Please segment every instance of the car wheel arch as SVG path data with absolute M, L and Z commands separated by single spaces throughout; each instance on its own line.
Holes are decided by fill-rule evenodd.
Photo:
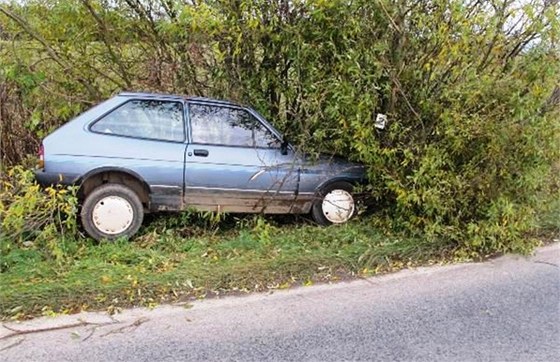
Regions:
M 103 167 L 91 171 L 81 177 L 77 183 L 79 187 L 78 195 L 81 200 L 96 188 L 101 185 L 108 183 L 116 183 L 125 185 L 131 188 L 138 196 L 143 204 L 147 206 L 148 204 L 151 191 L 149 186 L 142 177 L 133 171 L 121 168 L 107 167 Z
M 337 178 L 332 178 L 324 181 L 316 187 L 315 196 L 318 197 L 325 188 L 332 184 L 339 182 L 346 182 L 350 184 L 355 187 L 356 186 L 360 184 L 357 180 L 346 177 L 335 177 Z

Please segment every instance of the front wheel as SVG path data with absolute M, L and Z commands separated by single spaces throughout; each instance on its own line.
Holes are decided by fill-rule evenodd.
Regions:
M 144 213 L 142 204 L 137 194 L 125 185 L 109 183 L 98 187 L 88 194 L 82 206 L 81 215 L 81 219 L 83 227 L 90 236 L 98 241 L 104 239 L 112 240 L 122 237 L 131 237 L 138 231 L 143 221 Z
M 353 188 L 351 183 L 340 181 L 329 184 L 318 193 L 318 197 L 312 208 L 312 217 L 319 225 L 341 224 L 347 222 L 354 216 L 356 208 L 355 205 L 355 201 L 352 194 Z

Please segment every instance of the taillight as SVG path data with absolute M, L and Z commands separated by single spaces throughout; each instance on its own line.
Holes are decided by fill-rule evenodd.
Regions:
M 39 159 L 37 165 L 37 167 L 41 169 L 44 168 L 45 164 L 44 155 L 44 148 L 43 144 L 41 144 L 38 151 L 38 155 Z

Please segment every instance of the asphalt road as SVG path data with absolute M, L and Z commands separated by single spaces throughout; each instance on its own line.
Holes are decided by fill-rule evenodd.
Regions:
M 166 306 L 150 311 L 139 309 L 130 310 L 111 318 L 103 313 L 91 313 L 30 321 L 20 324 L 7 324 L 12 329 L 56 328 L 84 321 L 95 324 L 2 338 L 12 332 L 0 327 L 0 361 L 136 361 L 233 360 L 339 361 L 343 360 L 444 361 L 560 361 L 560 243 L 540 249 L 532 258 L 508 256 L 480 264 L 470 264 L 420 269 L 346 283 L 308 287 L 273 293 L 195 302 L 192 308 Z

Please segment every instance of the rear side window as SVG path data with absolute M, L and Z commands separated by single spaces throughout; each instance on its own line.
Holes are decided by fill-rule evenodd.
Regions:
M 134 100 L 128 102 L 105 116 L 96 122 L 90 129 L 94 132 L 115 135 L 158 140 L 183 142 L 185 138 L 183 111 L 183 103 L 177 102 L 150 100 Z
M 277 137 L 250 113 L 242 109 L 217 106 L 213 106 L 192 104 L 189 107 L 190 120 L 193 143 L 212 144 L 230 146 L 246 147 L 267 148 L 280 148 L 280 142 Z

